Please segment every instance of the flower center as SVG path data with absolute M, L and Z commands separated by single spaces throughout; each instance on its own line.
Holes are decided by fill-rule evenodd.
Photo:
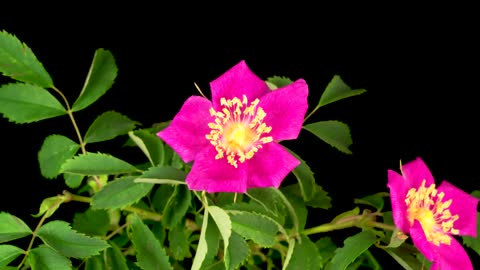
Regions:
M 266 114 L 261 107 L 257 107 L 260 99 L 256 99 L 249 104 L 247 98 L 244 94 L 242 99 L 235 97 L 231 99 L 220 98 L 220 104 L 222 107 L 221 111 L 216 111 L 210 107 L 210 115 L 215 117 L 214 122 L 209 123 L 210 133 L 205 136 L 215 148 L 217 152 L 216 159 L 226 157 L 228 163 L 237 168 L 238 162 L 242 163 L 246 160 L 251 159 L 258 150 L 262 148 L 262 145 L 273 141 L 272 136 L 265 136 L 273 129 L 263 122 Z
M 410 224 L 411 227 L 416 219 L 419 221 L 428 241 L 438 246 L 441 244 L 451 244 L 451 237 L 447 234 L 453 234 L 458 235 L 460 231 L 453 227 L 453 223 L 459 218 L 458 215 L 452 215 L 448 209 L 452 203 L 452 199 L 442 202 L 445 194 L 441 192 L 437 194 L 437 189 L 435 188 L 435 184 L 431 184 L 428 188 L 424 186 L 426 182 L 424 179 L 419 189 L 411 188 L 408 192 L 405 201 L 408 207 L 407 211 Z

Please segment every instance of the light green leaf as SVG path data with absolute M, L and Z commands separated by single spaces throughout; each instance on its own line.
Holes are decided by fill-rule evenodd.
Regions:
M 162 141 L 158 136 L 151 133 L 145 130 L 139 130 L 128 133 L 133 142 L 136 144 L 147 157 L 150 162 L 153 166 L 165 165 L 165 152 L 164 145 Z
M 123 135 L 134 129 L 134 128 L 141 123 L 129 119 L 129 118 L 117 112 L 113 111 L 108 111 L 98 116 L 90 126 L 87 131 L 84 138 L 84 143 L 91 143 L 105 141 L 110 140 L 120 135 Z
M 355 209 L 349 210 L 339 214 L 332 219 L 331 223 L 335 223 L 345 218 L 358 215 L 360 212 L 360 208 L 358 207 L 353 208 Z
M 6 266 L 11 262 L 16 259 L 19 255 L 24 254 L 24 250 L 12 245 L 0 245 L 0 267 L 2 267 Z
M 11 121 L 17 123 L 29 123 L 55 117 L 66 114 L 66 110 L 58 100 L 45 89 L 35 85 L 19 83 L 7 84 L 0 87 L 0 114 L 2 114 Z
M 230 252 L 228 252 L 230 236 L 232 235 L 232 223 L 230 218 L 226 211 L 216 206 L 208 206 L 208 210 L 216 224 L 224 243 L 224 251 L 225 255 L 224 260 L 224 265 L 229 270 L 231 257 L 230 256 Z
M 315 270 L 323 268 L 321 257 L 317 248 L 315 244 L 306 236 L 302 234 L 301 237 L 301 241 L 290 242 L 290 244 L 294 243 L 293 248 L 289 245 L 290 255 L 283 268 L 285 270 L 295 270 L 299 269 L 306 270 Z
M 136 250 L 137 265 L 144 270 L 153 270 L 160 269 L 169 270 L 167 269 L 174 270 L 173 269 L 169 262 L 169 259 L 164 249 L 156 238 L 152 232 L 142 221 L 136 214 L 132 214 L 127 217 L 127 220 L 130 225 L 128 226 L 129 230 L 129 234 L 132 242 Z
M 24 237 L 31 234 L 32 232 L 30 229 L 22 220 L 15 216 L 5 212 L 0 212 L 0 243 L 7 242 L 16 239 Z
M 347 269 L 348 265 L 355 261 L 355 259 L 368 249 L 372 245 L 377 241 L 375 234 L 371 231 L 363 231 L 355 235 L 348 237 L 344 242 L 344 246 L 337 249 L 333 258 L 331 262 L 334 269 L 342 270 Z
M 38 231 L 38 236 L 49 246 L 56 250 L 64 256 L 78 258 L 86 258 L 95 255 L 109 247 L 107 242 L 98 238 L 89 237 L 73 230 L 67 222 L 56 220 L 43 225 Z
M 4 31 L 0 31 L 0 71 L 3 75 L 8 76 L 16 80 L 37 85 L 46 88 L 53 87 L 53 83 L 50 76 L 31 50 L 26 44 L 17 39 L 15 35 L 10 34 L 3 30 Z
M 93 209 L 113 209 L 122 208 L 133 204 L 137 202 L 147 194 L 153 188 L 154 184 L 144 183 L 135 183 L 134 181 L 136 177 L 134 176 L 127 176 L 125 177 L 118 178 L 110 182 L 101 190 L 93 195 L 91 204 Z
M 61 172 L 66 173 L 78 174 L 85 175 L 109 175 L 129 173 L 138 172 L 139 170 L 134 166 L 122 160 L 110 155 L 101 153 L 88 153 L 86 154 L 81 154 L 72 158 L 67 160 L 61 167 Z
M 63 196 L 56 196 L 47 198 L 43 200 L 40 206 L 39 212 L 36 214 L 32 216 L 37 217 L 44 215 L 47 219 L 49 217 L 58 210 L 59 206 L 67 199 L 66 196 L 61 195 Z
M 79 145 L 70 139 L 62 135 L 58 135 L 54 134 L 47 137 L 44 141 L 38 155 L 40 170 L 43 176 L 49 179 L 52 179 L 60 174 L 61 166 L 66 160 L 72 158 L 77 152 L 80 148 L 80 145 Z
M 295 168 L 294 168 L 292 172 L 295 176 L 297 178 L 304 201 L 308 201 L 312 199 L 314 195 L 315 191 L 314 187 L 315 185 L 315 181 L 314 174 L 304 160 L 302 159 L 295 153 L 289 149 L 287 149 L 290 153 L 296 157 L 301 163 Z
M 208 207 L 206 207 L 204 211 L 203 221 L 201 229 L 200 236 L 195 256 L 194 257 L 192 265 L 191 270 L 200 270 L 206 258 L 207 254 L 210 249 L 208 244 L 207 241 L 207 230 L 209 218 L 208 211 Z
M 172 228 L 176 226 L 182 219 L 184 219 L 188 209 L 191 203 L 192 197 L 191 193 L 187 186 L 183 185 L 176 185 L 173 193 L 168 200 L 163 212 L 163 217 L 162 222 L 164 226 L 168 228 Z
M 339 100 L 358 95 L 362 94 L 367 91 L 364 89 L 359 89 L 353 90 L 347 85 L 343 81 L 339 75 L 335 75 L 327 86 L 321 97 L 319 102 L 317 108 Z
M 74 174 L 64 173 L 66 174 L 63 174 L 65 180 L 65 184 L 69 187 L 73 189 L 78 188 L 81 184 L 84 178 L 84 175 Z
M 462 236 L 463 244 L 469 247 L 473 250 L 479 255 L 480 255 L 480 213 L 477 213 L 477 236 L 476 238 L 469 236 Z
M 275 76 L 267 78 L 266 82 L 270 89 L 271 90 L 275 90 L 279 88 L 283 87 L 292 83 L 293 81 L 290 79 L 286 77 L 282 76 Z
M 271 247 L 275 242 L 275 238 L 279 230 L 277 224 L 267 217 L 259 214 L 252 213 L 241 211 L 229 211 L 230 215 L 232 226 L 233 231 L 244 237 L 246 239 L 250 239 L 262 247 Z
M 83 213 L 75 213 L 73 219 L 72 228 L 77 231 L 88 235 L 105 236 L 109 229 L 110 223 L 110 218 L 108 212 L 104 210 L 96 210 L 89 208 Z
M 114 57 L 109 51 L 102 49 L 97 49 L 96 51 L 83 88 L 79 96 L 72 107 L 72 111 L 78 111 L 86 108 L 106 93 L 112 86 L 117 74 L 117 68 Z
M 72 264 L 70 260 L 64 256 L 60 255 L 57 251 L 45 245 L 41 245 L 36 248 L 33 248 L 29 253 L 27 260 L 28 264 L 31 266 L 32 270 L 72 270 Z
M 310 132 L 327 143 L 333 147 L 346 154 L 352 154 L 351 150 L 348 148 L 353 144 L 348 125 L 338 121 L 332 120 L 327 121 L 322 121 L 310 124 L 303 126 L 304 129 Z
M 118 270 L 128 270 L 128 266 L 127 266 L 125 257 L 122 253 L 118 246 L 112 241 L 108 241 L 111 247 L 107 249 L 107 253 L 105 263 L 107 269 Z

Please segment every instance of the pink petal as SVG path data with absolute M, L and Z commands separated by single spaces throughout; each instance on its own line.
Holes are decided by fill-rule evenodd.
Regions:
M 247 189 L 247 172 L 245 164 L 239 164 L 238 169 L 227 163 L 227 158 L 215 159 L 216 152 L 215 148 L 212 146 L 205 148 L 205 151 L 200 152 L 196 157 L 190 172 L 189 173 L 186 178 L 186 182 L 191 190 L 198 190 L 210 192 L 234 192 L 245 193 Z
M 443 181 L 438 188 L 438 192 L 444 192 L 445 196 L 443 201 L 446 201 L 452 199 L 452 203 L 449 209 L 453 215 L 458 214 L 459 218 L 454 224 L 454 228 L 460 230 L 460 235 L 468 235 L 473 237 L 477 237 L 477 206 L 479 199 L 473 196 L 454 186 L 447 181 Z
M 431 243 L 427 240 L 424 232 L 422 227 L 419 222 L 415 220 L 414 225 L 410 228 L 410 232 L 409 233 L 415 247 L 430 261 L 434 261 L 436 254 L 436 246 Z
M 442 244 L 438 247 L 436 247 L 436 256 L 434 259 L 434 264 L 432 265 L 432 269 L 451 270 L 473 270 L 473 266 L 469 257 L 462 245 L 460 245 L 458 241 L 452 238 L 451 245 L 446 245 Z
M 425 186 L 427 187 L 435 183 L 432 175 L 430 171 L 426 165 L 420 157 L 402 166 L 403 177 L 408 181 L 410 186 L 417 188 L 422 185 L 421 184 L 423 180 L 427 180 Z
M 388 182 L 387 186 L 389 187 L 393 219 L 396 226 L 405 233 L 408 233 L 410 227 L 409 222 L 407 218 L 407 207 L 405 202 L 406 194 L 410 188 L 409 184 L 401 175 L 396 172 L 392 170 L 388 170 Z
M 307 98 L 308 94 L 308 87 L 306 83 L 303 79 L 300 79 L 286 86 L 270 92 L 262 97 L 258 106 L 262 108 L 267 113 L 264 121 L 267 125 L 272 127 L 270 134 L 276 141 L 293 139 L 297 138 L 303 124 L 304 119 L 308 106 Z
M 211 82 L 210 84 L 212 95 L 212 101 L 216 110 L 219 110 L 220 106 L 220 98 L 231 99 L 235 97 L 242 98 L 245 94 L 250 102 L 257 98 L 258 98 L 265 94 L 271 92 L 265 82 L 252 72 L 246 64 L 244 60 L 243 60 L 219 77 Z
M 183 161 L 188 162 L 192 161 L 199 151 L 212 144 L 204 137 L 211 131 L 207 124 L 213 121 L 209 113 L 209 109 L 213 106 L 210 101 L 202 97 L 197 96 L 193 96 L 186 100 L 182 107 L 167 128 L 157 133 L 157 135 L 169 145 L 172 149 L 176 151 L 183 160 Z
M 290 171 L 300 164 L 300 161 L 298 160 L 280 145 L 274 142 L 266 144 L 256 153 L 252 159 L 246 161 L 248 166 L 248 182 L 247 184 L 248 188 L 265 187 L 273 187 L 278 188 L 283 180 Z

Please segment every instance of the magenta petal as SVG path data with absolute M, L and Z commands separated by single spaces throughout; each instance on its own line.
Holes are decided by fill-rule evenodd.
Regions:
M 245 193 L 247 189 L 247 178 L 245 166 L 240 165 L 236 168 L 229 164 L 225 158 L 215 159 L 216 151 L 214 147 L 206 147 L 206 151 L 200 152 L 196 157 L 190 172 L 189 173 L 186 178 L 186 182 L 190 190 L 198 190 L 210 192 L 234 192 Z
M 231 99 L 235 97 L 242 98 L 245 94 L 250 102 L 262 96 L 270 91 L 266 83 L 252 72 L 243 60 L 222 75 L 210 83 L 212 97 L 212 101 L 216 110 L 220 109 L 220 98 Z
M 258 106 L 262 108 L 267 113 L 264 121 L 267 125 L 272 127 L 272 131 L 268 134 L 277 141 L 293 139 L 297 138 L 303 124 L 304 119 L 308 106 L 307 98 L 308 94 L 308 87 L 306 83 L 303 79 L 300 79 L 282 88 L 272 91 L 261 98 Z
M 416 248 L 430 261 L 434 261 L 436 255 L 435 250 L 436 250 L 436 246 L 431 243 L 427 240 L 424 232 L 422 227 L 418 221 L 415 221 L 413 226 L 410 228 L 410 232 L 409 233 Z
M 211 131 L 207 124 L 212 121 L 209 111 L 212 105 L 210 101 L 202 97 L 197 96 L 193 96 L 186 100 L 182 107 L 167 128 L 157 133 L 157 135 L 169 145 L 172 149 L 176 151 L 185 162 L 189 162 L 193 160 L 199 151 L 212 144 L 204 137 Z
M 392 170 L 388 170 L 388 186 L 390 190 L 390 194 L 392 211 L 393 219 L 396 226 L 405 233 L 409 233 L 408 232 L 410 226 L 407 218 L 407 206 L 405 202 L 406 194 L 410 188 L 409 184 L 401 175 L 396 172 Z
M 454 224 L 454 228 L 460 230 L 460 235 L 468 235 L 473 237 L 477 237 L 477 206 L 479 199 L 473 196 L 454 186 L 447 181 L 443 181 L 438 188 L 438 192 L 444 192 L 445 196 L 443 201 L 446 201 L 452 199 L 452 203 L 449 209 L 453 216 L 457 214 L 459 218 Z
M 430 171 L 424 162 L 420 157 L 402 166 L 403 177 L 409 182 L 410 186 L 417 188 L 420 186 L 423 180 L 426 180 L 425 186 L 427 187 L 435 183 L 432 175 Z
M 436 256 L 433 261 L 435 262 L 432 266 L 432 270 L 434 265 L 437 269 L 446 270 L 473 270 L 473 267 L 470 258 L 461 244 L 452 237 L 451 245 L 446 245 L 442 244 L 438 247 L 436 247 Z
M 248 188 L 273 187 L 278 188 L 283 180 L 291 170 L 292 170 L 301 163 L 298 160 L 279 144 L 273 142 L 266 144 L 256 153 L 252 159 L 248 160 L 248 182 L 247 184 Z

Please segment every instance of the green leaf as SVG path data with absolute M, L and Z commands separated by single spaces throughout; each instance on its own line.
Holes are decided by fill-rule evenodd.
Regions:
M 313 188 L 314 192 L 314 195 L 312 199 L 304 203 L 308 206 L 315 208 L 319 208 L 327 210 L 331 208 L 332 207 L 331 200 L 331 199 L 326 191 L 324 191 L 322 187 L 316 184 L 315 184 Z
M 108 241 L 111 247 L 106 250 L 107 254 L 106 255 L 105 264 L 107 269 L 118 270 L 128 270 L 128 266 L 127 266 L 125 257 L 122 253 L 118 246 L 112 241 Z
M 17 123 L 30 123 L 66 114 L 66 110 L 59 101 L 46 90 L 38 86 L 34 85 L 19 83 L 9 84 L 0 87 L 0 114 L 2 114 L 11 121 Z
M 336 244 L 334 243 L 330 237 L 326 236 L 321 238 L 315 242 L 315 244 L 319 252 L 322 261 L 321 265 L 325 265 L 334 255 L 336 253 L 334 253 L 337 248 Z
M 6 266 L 20 255 L 25 253 L 24 250 L 12 245 L 0 245 L 0 267 L 2 267 Z
M 225 268 L 229 270 L 239 269 L 239 266 L 247 259 L 250 254 L 250 249 L 248 245 L 244 239 L 241 236 L 234 232 L 232 232 L 231 236 L 230 236 L 228 248 L 226 252 L 228 255 L 229 259 L 229 263 L 228 267 Z
M 0 212 L 0 243 L 7 242 L 16 239 L 24 237 L 31 234 L 32 232 L 28 226 L 20 219 L 15 216 L 5 212 Z
M 127 217 L 127 220 L 130 225 L 128 226 L 129 230 L 129 234 L 132 242 L 136 250 L 137 265 L 144 270 L 168 269 L 173 270 L 173 269 L 169 262 L 169 259 L 164 249 L 156 238 L 152 232 L 142 221 L 137 215 L 132 214 Z
M 399 248 L 384 248 L 383 250 L 389 254 L 394 260 L 406 270 L 428 269 L 430 268 L 428 267 L 427 267 L 420 262 L 408 249 L 401 247 L 397 247 Z
M 389 193 L 384 192 L 380 192 L 370 195 L 369 195 L 359 199 L 354 199 L 354 203 L 358 204 L 362 204 L 369 205 L 373 207 L 380 212 L 383 208 L 384 204 L 384 197 L 390 196 L 389 195 Z
M 183 171 L 173 167 L 169 166 L 158 166 L 156 167 L 151 167 L 146 171 L 142 175 L 136 179 L 136 182 L 145 182 L 149 180 L 153 183 L 158 183 L 185 184 L 186 173 Z
M 192 265 L 191 270 L 196 270 L 205 269 L 206 264 L 209 258 L 212 258 L 217 251 L 220 238 L 219 232 L 216 226 L 212 223 L 213 221 L 209 215 L 208 211 L 208 207 L 205 207 L 204 213 L 200 236 L 198 244 Z
M 327 143 L 333 147 L 346 154 L 352 154 L 351 150 L 347 149 L 352 145 L 352 139 L 350 133 L 349 126 L 341 122 L 333 120 L 327 121 L 321 121 L 303 126 L 304 129 L 310 132 Z
M 353 90 L 347 85 L 343 81 L 338 75 L 335 75 L 327 86 L 321 97 L 317 106 L 317 108 L 339 100 L 358 95 L 362 94 L 367 91 L 364 89 L 359 89 Z
M 109 51 L 102 49 L 97 49 L 96 51 L 83 88 L 79 96 L 72 107 L 72 111 L 78 111 L 86 108 L 106 93 L 106 91 L 110 89 L 115 79 L 118 70 L 113 55 Z
M 171 251 L 174 258 L 179 261 L 183 261 L 186 257 L 187 258 L 193 257 L 190 251 L 190 243 L 189 236 L 191 233 L 187 230 L 183 224 L 179 224 L 170 230 L 169 231 L 168 235 L 169 247 Z
M 271 247 L 275 242 L 275 238 L 279 230 L 277 224 L 267 217 L 259 214 L 252 213 L 241 211 L 229 211 L 232 224 L 232 228 L 234 232 L 238 233 L 246 239 L 250 239 L 262 247 Z
M 208 210 L 216 224 L 224 243 L 224 251 L 225 255 L 224 260 L 224 264 L 227 269 L 230 269 L 230 263 L 231 257 L 230 252 L 228 252 L 230 236 L 232 235 L 232 223 L 230 218 L 226 211 L 216 206 L 208 206 Z
M 109 175 L 129 173 L 138 172 L 138 169 L 134 166 L 124 161 L 113 156 L 107 154 L 97 153 L 88 153 L 79 155 L 67 160 L 61 167 L 61 172 L 66 173 L 78 174 L 85 175 Z
M 477 213 L 477 236 L 478 237 L 474 238 L 470 236 L 462 236 L 463 244 L 469 247 L 475 251 L 476 253 L 480 255 L 480 213 Z
M 125 177 L 118 178 L 110 182 L 101 190 L 93 195 L 91 204 L 93 209 L 113 209 L 122 208 L 133 204 L 137 202 L 145 196 L 153 188 L 153 184 L 145 183 L 135 183 L 134 181 L 136 177 L 134 176 L 127 176 Z
M 275 90 L 282 87 L 286 86 L 292 83 L 293 81 L 290 79 L 286 77 L 282 76 L 275 76 L 267 78 L 266 82 L 269 87 L 271 90 Z
M 31 266 L 32 270 L 72 270 L 72 264 L 70 260 L 64 256 L 61 255 L 51 248 L 45 245 L 40 245 L 40 246 L 31 250 L 27 258 L 27 263 Z
M 289 246 L 289 252 L 291 249 L 291 254 L 289 257 L 288 261 L 286 261 L 283 269 L 288 270 L 295 270 L 299 269 L 306 270 L 316 270 L 322 268 L 322 259 L 316 246 L 308 237 L 302 234 L 301 237 L 301 241 L 291 241 Z M 293 242 L 293 248 L 291 245 Z
M 84 270 L 102 270 L 106 269 L 104 264 L 103 255 L 104 254 L 101 254 L 87 258 L 85 262 L 85 266 Z
M 348 265 L 355 261 L 355 259 L 368 249 L 372 245 L 377 241 L 375 234 L 371 231 L 363 231 L 355 235 L 347 238 L 344 242 L 344 246 L 337 249 L 334 256 L 331 261 L 334 270 L 335 269 L 342 270 L 347 269 Z
M 37 217 L 44 215 L 47 219 L 49 217 L 58 210 L 59 206 L 67 199 L 66 196 L 62 196 L 58 196 L 50 197 L 43 200 L 40 206 L 39 212 L 36 214 L 32 216 Z
M 155 191 L 153 195 L 152 201 L 152 205 L 156 211 L 163 213 L 163 212 L 168 201 L 174 190 L 175 185 L 159 185 L 157 189 Z
M 267 215 L 271 217 L 281 224 L 283 225 L 285 220 L 285 215 L 287 214 L 286 207 L 287 207 L 284 202 L 283 194 L 279 193 L 276 189 L 270 188 L 253 188 L 248 190 L 247 195 L 256 203 L 262 206 L 265 211 L 261 211 L 260 213 L 266 213 L 264 212 L 271 213 Z M 255 205 L 250 207 L 256 208 Z
M 96 210 L 89 208 L 83 213 L 75 213 L 73 219 L 72 228 L 77 231 L 88 235 L 105 236 L 109 229 L 110 223 L 110 218 L 108 212 L 104 210 Z
M 315 181 L 314 174 L 304 160 L 302 159 L 295 153 L 289 149 L 287 149 L 290 153 L 296 157 L 300 162 L 300 163 L 297 167 L 293 169 L 292 173 L 294 174 L 298 181 L 303 199 L 307 201 L 311 200 L 314 196 L 315 191 L 314 187 L 315 185 Z
M 45 178 L 52 179 L 60 174 L 61 166 L 66 160 L 72 158 L 77 152 L 80 148 L 80 145 L 79 145 L 70 139 L 62 135 L 54 135 L 49 136 L 45 139 L 39 152 L 38 157 L 40 168 L 41 173 Z
M 108 111 L 98 116 L 90 126 L 87 131 L 84 138 L 84 143 L 91 143 L 105 141 L 110 140 L 120 135 L 123 135 L 134 129 L 134 128 L 141 123 L 131 120 L 127 117 L 117 112 L 113 111 Z
M 73 230 L 67 222 L 56 220 L 43 225 L 38 231 L 38 235 L 44 243 L 56 250 L 64 256 L 78 258 L 86 258 L 97 254 L 101 251 L 109 247 L 107 242 L 98 238 L 89 237 Z
M 46 88 L 53 87 L 53 83 L 50 76 L 31 50 L 26 44 L 17 39 L 15 35 L 10 34 L 5 31 L 0 31 L 0 72 L 4 75 L 12 78 L 16 80 L 37 85 Z
M 63 174 L 65 180 L 65 184 L 69 187 L 73 189 L 78 188 L 81 184 L 84 178 L 84 175 L 74 174 L 64 173 L 66 174 Z
M 130 132 L 128 133 L 133 142 L 136 144 L 147 157 L 150 162 L 153 166 L 159 166 L 166 165 L 165 158 L 166 160 L 164 145 L 162 141 L 158 136 L 151 133 L 145 130 L 137 130 L 139 131 Z
M 293 225 L 296 232 L 298 232 L 304 228 L 306 224 L 306 222 L 308 211 L 301 195 L 300 189 L 298 184 L 292 184 L 281 188 L 278 192 L 282 193 L 285 200 L 285 204 L 289 210 L 289 220 L 288 218 L 285 226 Z M 290 222 L 290 224 L 287 223 Z
M 163 225 L 168 228 L 172 228 L 176 226 L 185 216 L 190 205 L 192 200 L 191 193 L 187 186 L 183 185 L 176 185 L 173 193 L 170 197 L 167 203 L 163 212 L 164 213 L 162 221 Z
M 360 212 L 360 208 L 358 207 L 353 208 L 355 209 L 349 210 L 339 214 L 332 219 L 331 223 L 335 223 L 345 218 L 358 215 Z

